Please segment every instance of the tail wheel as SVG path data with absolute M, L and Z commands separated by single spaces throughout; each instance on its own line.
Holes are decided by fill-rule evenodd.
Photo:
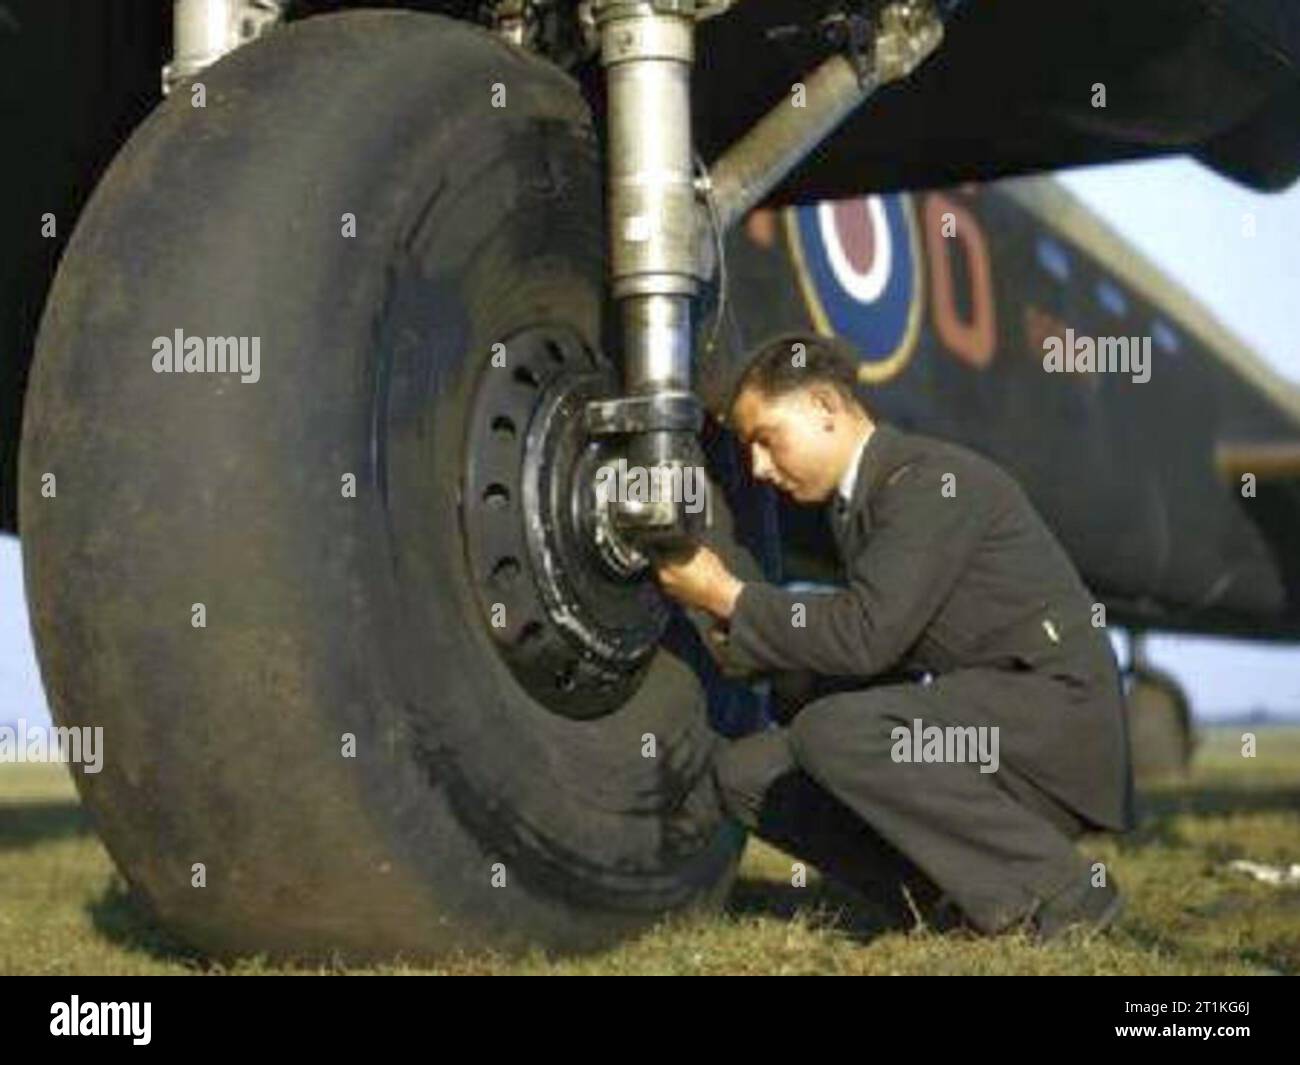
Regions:
M 1189 706 L 1184 692 L 1171 676 L 1148 667 L 1142 667 L 1129 673 L 1126 679 L 1130 742 L 1135 775 L 1139 780 L 1148 781 L 1186 773 L 1195 747 Z

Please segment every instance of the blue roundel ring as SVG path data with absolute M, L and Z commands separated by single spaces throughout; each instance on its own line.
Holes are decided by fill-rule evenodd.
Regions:
M 838 335 L 853 344 L 862 355 L 859 378 L 866 383 L 878 383 L 894 377 L 904 368 L 916 347 L 923 301 L 920 248 L 917 225 L 910 197 L 903 195 L 857 197 L 787 208 L 784 212 L 785 228 L 801 292 L 814 328 L 824 335 Z

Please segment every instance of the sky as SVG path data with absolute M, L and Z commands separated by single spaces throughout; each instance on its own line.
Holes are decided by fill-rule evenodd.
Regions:
M 1187 159 L 1076 169 L 1057 178 L 1171 276 L 1180 281 L 1227 326 L 1284 376 L 1300 384 L 1300 186 L 1281 194 L 1261 195 L 1237 186 Z M 1300 647 L 1151 634 L 1147 643 L 1148 658 L 1180 679 L 1188 691 L 1194 715 L 1200 719 L 1235 717 L 1260 708 L 1300 719 Z M 0 535 L 0 724 L 24 718 L 31 724 L 48 720 L 30 636 L 23 595 L 19 541 Z

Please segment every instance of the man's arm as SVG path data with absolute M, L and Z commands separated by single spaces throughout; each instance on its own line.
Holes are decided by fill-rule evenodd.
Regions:
M 755 670 L 809 670 L 826 675 L 871 676 L 891 668 L 916 641 L 952 590 L 996 510 L 990 495 L 997 485 L 946 458 L 936 456 L 917 459 L 880 487 L 866 546 L 847 562 L 848 586 L 833 594 L 799 594 L 761 583 L 746 583 L 737 597 L 730 622 L 730 651 L 738 663 Z M 944 473 L 957 473 L 954 495 L 942 495 Z

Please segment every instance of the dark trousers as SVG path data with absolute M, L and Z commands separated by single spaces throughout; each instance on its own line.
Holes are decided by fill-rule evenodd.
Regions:
M 1006 743 L 997 772 L 983 773 L 970 762 L 895 762 L 891 731 L 916 719 L 937 726 L 978 724 L 952 700 L 943 700 L 937 686 L 908 683 L 836 692 L 808 703 L 786 727 L 773 728 L 724 744 L 714 765 L 715 778 L 724 809 L 763 839 L 885 905 L 897 905 L 905 888 L 921 906 L 946 893 L 980 932 L 999 931 L 1029 916 L 1039 903 L 1089 872 L 1072 841 L 1090 827 L 1066 805 L 1044 791 L 1005 759 Z

